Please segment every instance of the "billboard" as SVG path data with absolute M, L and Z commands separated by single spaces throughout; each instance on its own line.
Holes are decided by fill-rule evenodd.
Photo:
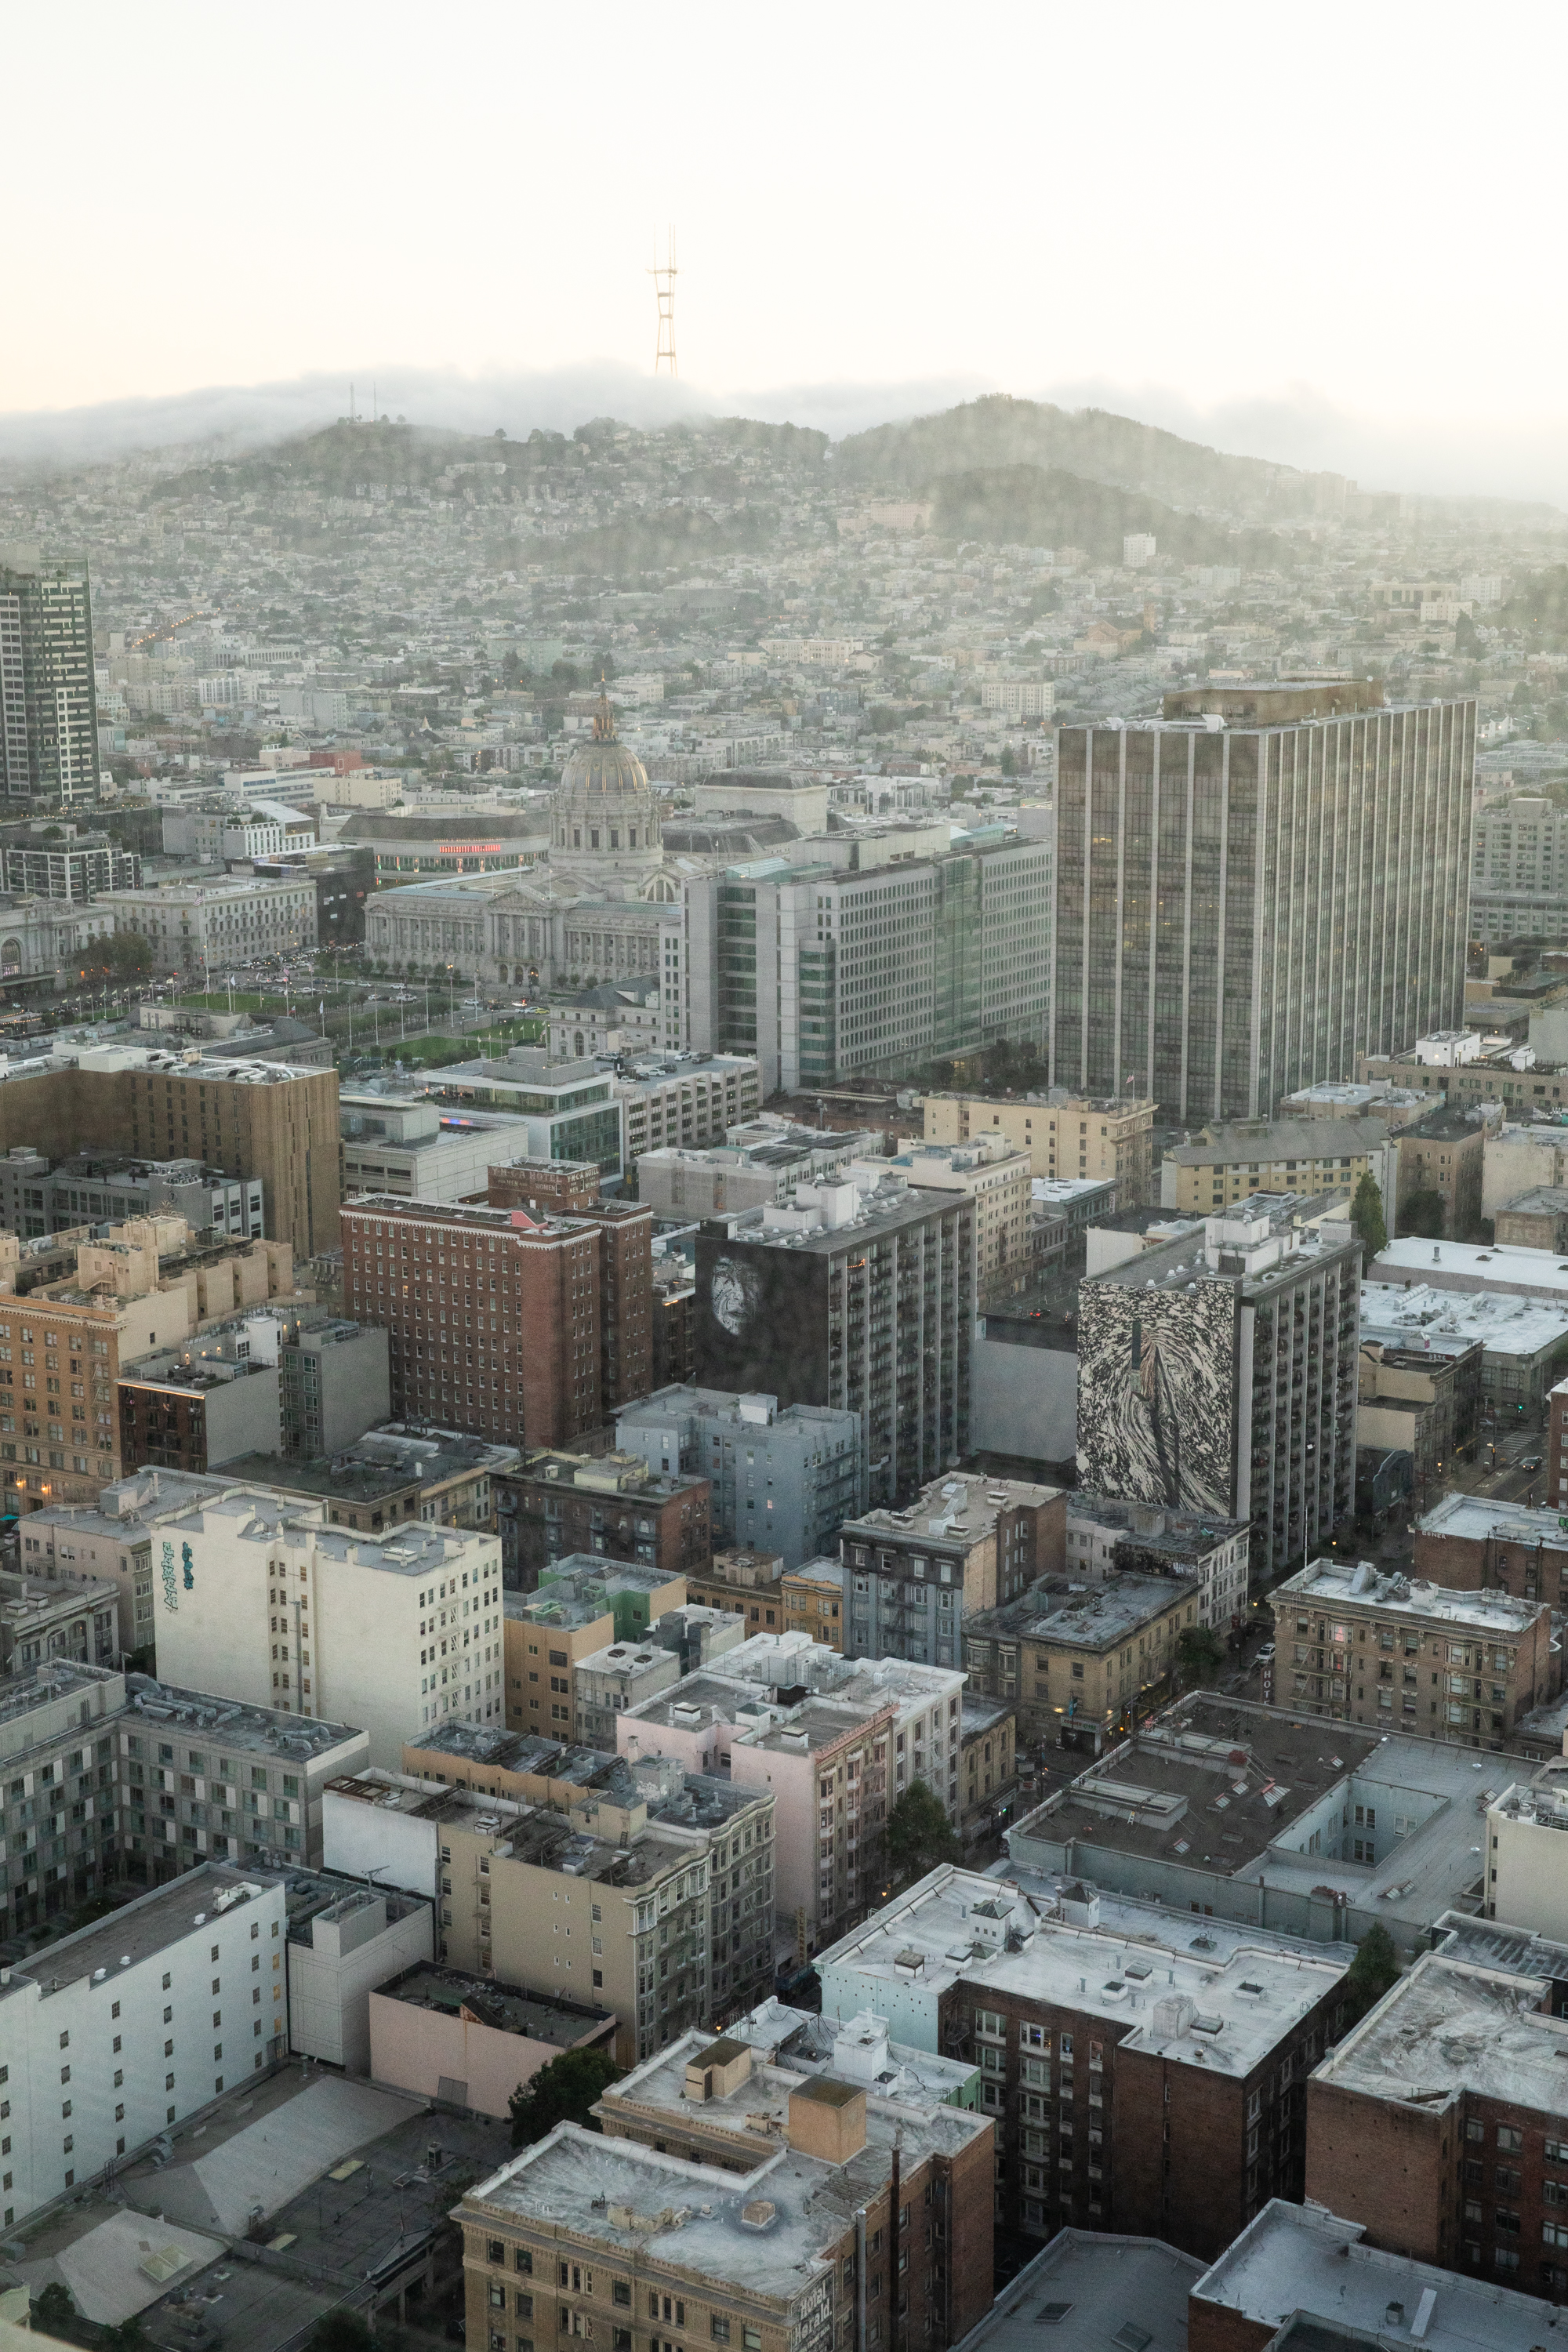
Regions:
M 1083 1487 L 1117 1498 L 1231 1516 L 1234 1503 L 1238 1335 L 1241 1301 L 1237 1286 L 1200 1281 L 1194 1287 L 1140 1288 L 1130 1282 L 1089 1282 L 1081 1286 L 1077 1436 L 1079 1476 Z

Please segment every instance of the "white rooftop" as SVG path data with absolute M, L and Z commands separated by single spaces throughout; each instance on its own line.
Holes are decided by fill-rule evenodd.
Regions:
M 1273 2329 L 1300 2311 L 1374 2336 L 1385 2348 L 1417 2342 L 1428 2352 L 1538 2352 L 1556 2315 L 1535 2297 L 1499 2285 L 1490 2278 L 1472 2277 L 1418 2263 L 1363 2243 L 1363 2225 L 1338 2218 L 1320 2207 L 1271 2200 L 1194 2287 L 1194 2296 Z M 1389 2305 L 1404 2305 L 1399 2324 L 1391 2324 Z
M 1337 2087 L 1434 2112 L 1465 2093 L 1568 2117 L 1568 2020 L 1550 2015 L 1551 1980 L 1472 1964 L 1436 1951 L 1423 1954 L 1375 2007 L 1325 2058 L 1316 2079 Z
M 1488 1539 L 1568 1550 L 1568 1535 L 1564 1534 L 1563 1517 L 1556 1508 L 1532 1507 L 1518 1502 L 1453 1491 L 1443 1496 L 1417 1523 L 1419 1533 L 1476 1541 Z
M 1276 1614 L 1288 1595 L 1297 1602 L 1310 1601 L 1331 1607 L 1353 1602 L 1385 1613 L 1447 1624 L 1488 1635 L 1522 1633 L 1547 1607 L 1542 1601 L 1521 1599 L 1498 1590 L 1454 1591 L 1401 1574 L 1382 1572 L 1371 1562 L 1321 1557 L 1279 1584 L 1276 1596 Z
M 1188 2296 L 1202 2273 L 1203 2263 L 1156 2240 L 1079 2231 L 1069 2228 L 1062 2231 L 1003 2289 L 990 2313 L 961 2342 L 956 2352 L 1041 2352 L 1042 2342 L 1053 2352 L 1108 2352 L 1106 2348 L 1139 2339 L 1144 2352 L 1186 2352 Z M 1038 2330 L 1048 2325 L 1052 2333 L 1043 2339 Z
M 1552 1252 L 1518 1244 L 1470 1244 L 1411 1235 L 1390 1239 L 1371 1266 L 1373 1273 L 1423 1279 L 1440 1287 L 1462 1284 L 1479 1290 L 1521 1291 L 1545 1298 L 1568 1298 L 1568 1262 Z
M 830 1984 L 854 1983 L 859 2001 L 879 2007 L 878 1985 L 918 1990 L 931 2000 L 959 1979 L 1115 2021 L 1129 2027 L 1125 2045 L 1225 2075 L 1244 2074 L 1305 2017 L 1340 1979 L 1347 1962 L 1326 1947 L 1311 1948 L 1249 1931 L 1213 1939 L 1209 1919 L 1180 1923 L 1152 1907 L 1108 1906 L 1067 1896 L 1054 1906 L 1011 1884 L 942 1866 L 817 1958 L 826 2008 Z M 1139 1927 L 1130 1936 L 1123 1922 L 1135 1910 Z
M 1363 1282 L 1362 1288 L 1361 1338 L 1413 1349 L 1439 1348 L 1445 1341 L 1451 1351 L 1479 1339 L 1489 1352 L 1529 1357 L 1551 1348 L 1568 1336 L 1568 1280 L 1565 1276 L 1561 1304 L 1493 1290 L 1462 1291 L 1435 1287 L 1429 1283 L 1400 1284 Z M 1547 1266 L 1556 1263 L 1533 1253 Z M 1386 1254 L 1375 1263 L 1388 1265 Z

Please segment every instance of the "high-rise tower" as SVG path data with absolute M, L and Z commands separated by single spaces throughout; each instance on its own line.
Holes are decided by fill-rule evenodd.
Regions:
M 97 797 L 99 763 L 89 584 L 85 558 L 40 555 L 36 548 L 0 545 L 0 797 L 14 801 L 49 795 L 78 803 Z

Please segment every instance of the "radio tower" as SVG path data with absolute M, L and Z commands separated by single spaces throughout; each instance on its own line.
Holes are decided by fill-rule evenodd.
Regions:
M 668 230 L 667 260 L 664 266 L 658 266 L 656 242 L 656 263 L 648 274 L 655 278 L 658 317 L 655 373 L 667 372 L 672 378 L 678 375 L 674 323 L 674 295 L 677 272 L 675 231 L 672 225 Z

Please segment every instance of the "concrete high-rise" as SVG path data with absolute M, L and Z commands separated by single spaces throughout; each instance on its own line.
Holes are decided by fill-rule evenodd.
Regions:
M 1314 1082 L 1352 1078 L 1358 1052 L 1395 1052 L 1426 1032 L 1462 1025 L 1477 709 L 1470 698 L 1385 708 L 1373 681 L 1190 688 L 1166 696 L 1162 720 L 1061 729 L 1059 742 L 1052 942 L 1051 1083 L 1103 1097 L 1137 1088 L 1182 1122 L 1269 1116 L 1282 1097 Z
M 90 598 L 87 562 L 79 557 L 42 556 L 36 548 L 0 547 L 0 796 L 14 800 L 57 796 L 67 803 L 94 800 L 98 793 L 99 765 Z

